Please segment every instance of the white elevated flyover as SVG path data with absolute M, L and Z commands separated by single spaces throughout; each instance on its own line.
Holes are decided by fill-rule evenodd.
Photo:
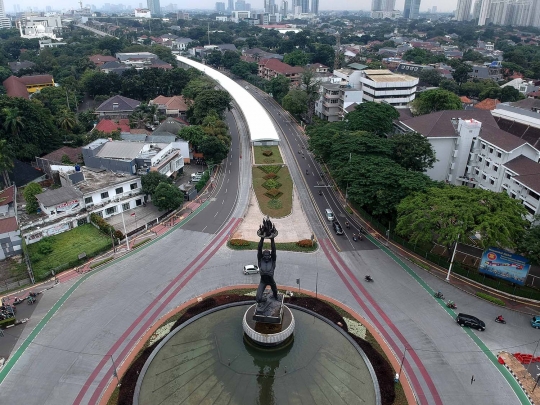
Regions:
M 182 64 L 195 68 L 203 72 L 214 80 L 229 93 L 239 107 L 247 123 L 251 141 L 255 145 L 275 145 L 279 144 L 279 137 L 274 125 L 267 112 L 259 102 L 247 91 L 237 83 L 222 73 L 210 67 L 182 56 L 176 56 L 177 60 Z

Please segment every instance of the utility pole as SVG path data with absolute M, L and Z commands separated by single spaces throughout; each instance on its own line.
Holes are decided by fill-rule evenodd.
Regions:
M 210 45 L 210 33 L 209 28 L 209 24 L 208 22 L 207 31 L 208 41 L 208 45 Z
M 335 37 L 336 35 L 336 47 L 334 63 L 334 70 L 335 70 L 339 69 L 340 61 L 340 36 L 339 32 L 336 32 Z

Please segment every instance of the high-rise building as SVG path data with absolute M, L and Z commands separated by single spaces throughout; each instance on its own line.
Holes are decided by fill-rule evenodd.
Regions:
M 511 3 L 507 0 L 491 0 L 490 5 L 488 12 L 488 16 L 489 22 L 498 25 L 507 25 L 511 23 L 511 13 L 513 9 Z
M 372 5 L 371 10 L 374 11 L 385 11 L 390 12 L 394 10 L 395 8 L 395 0 L 372 0 Z
M 216 12 L 220 13 L 225 12 L 225 3 L 223 2 L 216 2 L 215 6 Z
M 530 17 L 528 25 L 531 26 L 536 27 L 540 27 L 540 2 L 536 1 L 534 1 L 531 7 Z
M 288 2 L 287 0 L 283 0 L 282 2 L 281 11 L 282 16 L 285 17 L 287 16 L 289 10 L 288 9 Z
M 382 0 L 372 0 L 371 12 L 372 11 L 380 11 L 382 6 Z
M 309 13 L 309 0 L 300 0 L 301 12 L 304 13 Z
M 419 15 L 419 11 L 421 0 L 405 0 L 405 4 L 404 8 L 403 17 L 407 19 L 418 19 Z
M 228 7 L 227 11 L 231 12 L 234 11 L 234 0 L 228 0 Z
M 240 11 L 247 11 L 246 9 L 246 5 L 245 0 L 237 0 L 235 4 L 235 10 Z
M 151 16 L 160 16 L 161 14 L 160 0 L 147 0 L 147 7 L 150 11 L 151 12 Z
M 311 0 L 311 13 L 315 15 L 318 15 L 319 13 L 319 0 Z
M 432 10 L 430 11 L 433 13 L 437 13 L 437 6 L 433 6 Z
M 480 26 L 484 26 L 489 18 L 489 13 L 491 4 L 491 0 L 482 0 L 482 2 L 480 8 L 478 20 L 478 25 Z
M 468 21 L 470 17 L 470 13 L 472 4 L 472 0 L 458 0 L 455 18 L 458 21 Z
M 11 22 L 9 18 L 7 18 L 5 11 L 3 0 L 0 0 L 0 29 L 12 28 L 11 27 Z
M 476 0 L 474 4 L 472 15 L 472 19 L 474 20 L 478 20 L 480 13 L 481 6 L 482 4 L 482 0 Z

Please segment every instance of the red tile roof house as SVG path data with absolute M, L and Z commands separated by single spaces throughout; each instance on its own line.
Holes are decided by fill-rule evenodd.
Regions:
M 112 62 L 118 60 L 113 56 L 109 56 L 97 54 L 96 55 L 92 55 L 88 57 L 90 61 L 94 63 L 96 66 L 100 66 L 107 62 Z
M 166 97 L 160 95 L 154 99 L 149 102 L 149 105 L 157 105 L 159 110 L 162 110 L 167 116 L 180 117 L 185 117 L 188 109 L 185 99 L 181 96 Z
M 283 75 L 290 79 L 292 84 L 296 84 L 300 82 L 301 74 L 304 70 L 302 67 L 294 66 L 296 67 L 291 66 L 280 61 L 276 59 L 261 59 L 258 63 L 259 68 L 258 71 L 258 76 L 266 80 L 270 80 L 275 77 L 279 75 Z
M 103 119 L 95 126 L 94 130 L 100 131 L 109 134 L 115 131 L 126 132 L 130 133 L 130 128 L 129 119 L 121 119 L 116 122 L 112 120 L 107 119 Z
M 82 147 L 73 148 L 73 147 L 64 146 L 39 158 L 40 159 L 49 161 L 50 164 L 62 164 L 62 159 L 64 155 L 67 155 L 70 161 L 74 163 L 82 163 Z

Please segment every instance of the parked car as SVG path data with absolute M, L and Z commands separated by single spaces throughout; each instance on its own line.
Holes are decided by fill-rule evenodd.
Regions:
M 331 209 L 327 208 L 325 211 L 325 214 L 328 221 L 334 221 L 335 217 L 333 211 Z
M 540 316 L 533 316 L 530 321 L 532 327 L 539 329 L 540 327 Z
M 342 228 L 338 221 L 334 221 L 332 225 L 334 230 L 337 235 L 343 235 L 344 233 Z
M 466 326 L 470 327 L 475 328 L 478 330 L 483 331 L 485 330 L 485 323 L 479 319 L 471 315 L 460 313 L 459 313 L 456 318 L 456 322 L 462 327 Z
M 259 273 L 259 269 L 258 266 L 254 265 L 247 265 L 243 267 L 243 274 L 247 275 L 252 274 L 257 274 Z
M 191 180 L 192 182 L 196 182 L 200 181 L 204 173 L 202 172 L 191 173 Z

